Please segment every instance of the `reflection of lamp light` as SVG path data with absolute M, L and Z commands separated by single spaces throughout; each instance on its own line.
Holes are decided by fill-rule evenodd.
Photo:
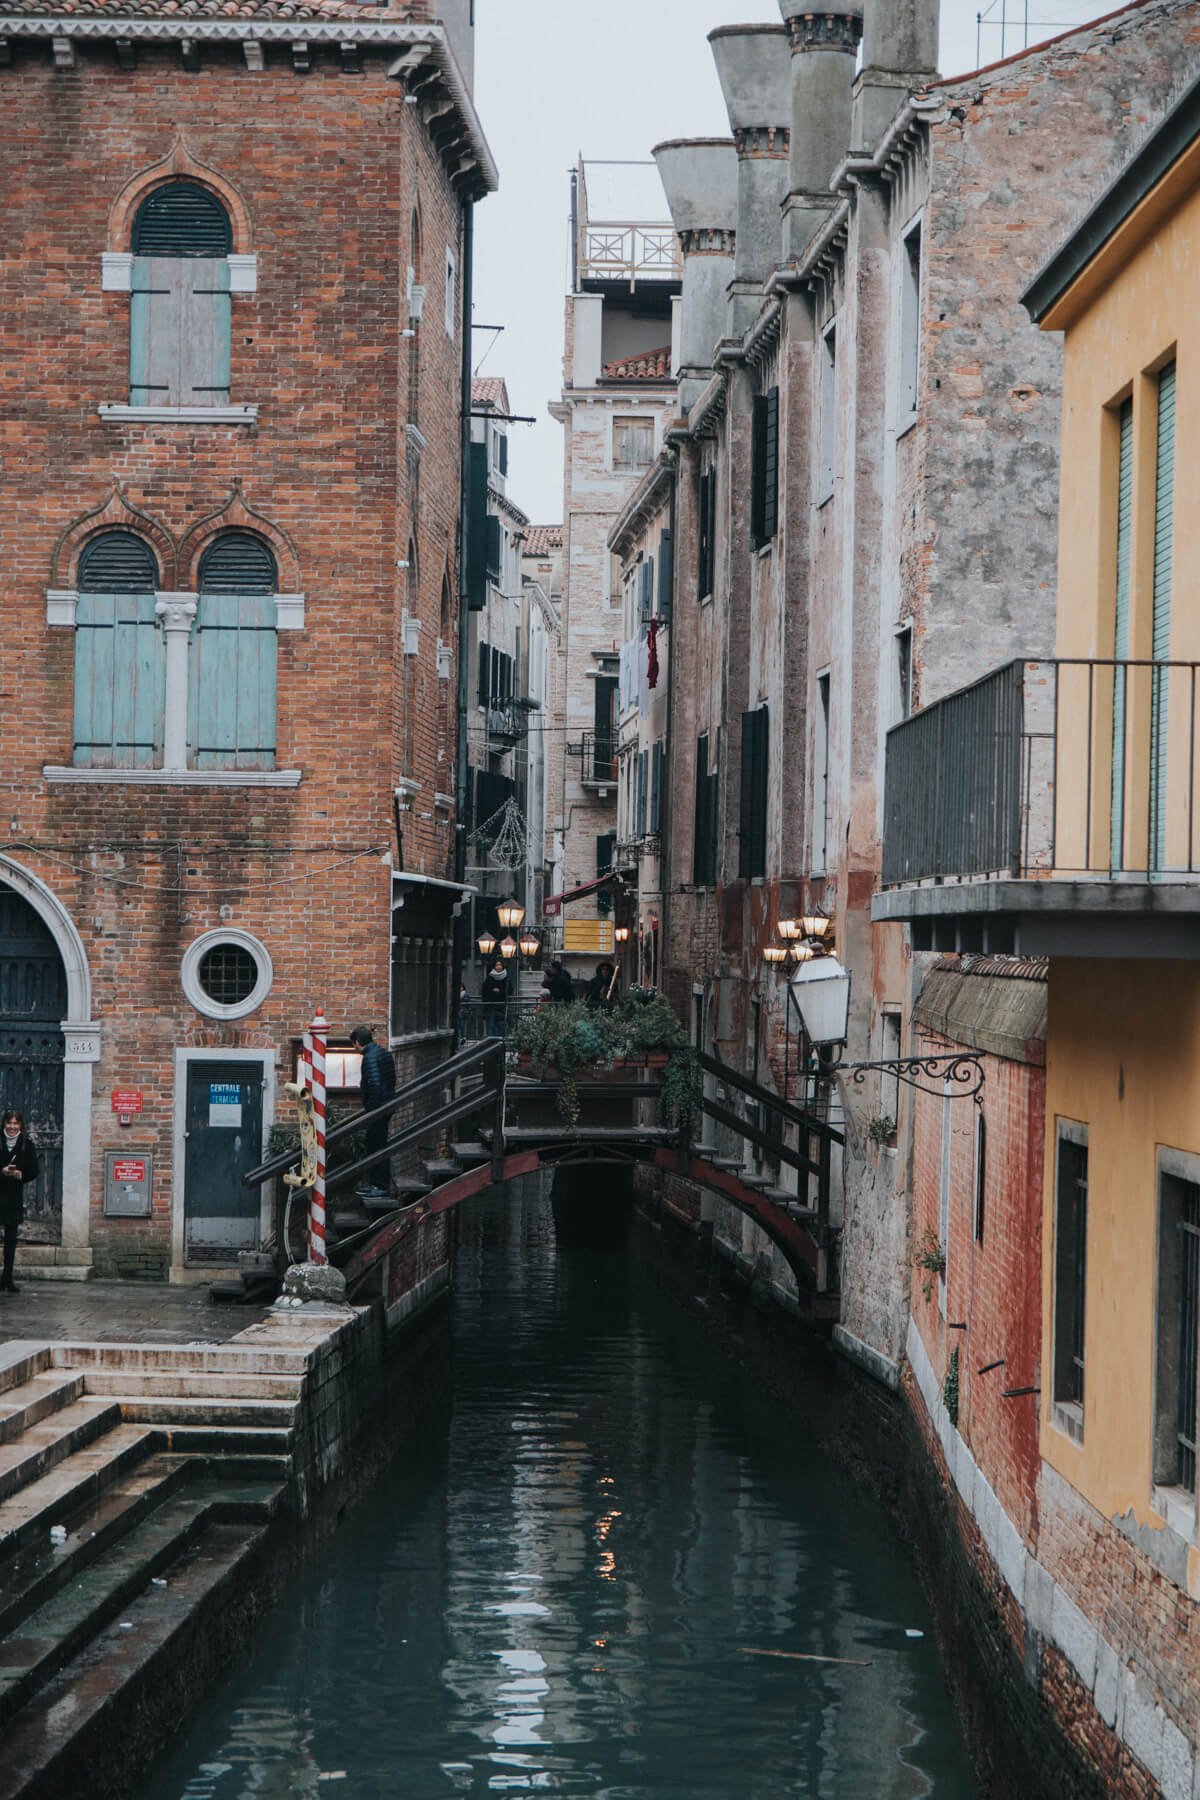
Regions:
M 536 956 L 541 946 L 539 937 L 533 930 L 528 929 L 521 934 L 519 941 L 519 947 L 521 955 L 526 958 L 532 958 Z
M 801 922 L 793 918 L 779 919 L 778 928 L 779 936 L 788 942 L 798 939 L 801 934 Z
M 847 1035 L 850 992 L 850 974 L 833 955 L 819 958 L 796 970 L 791 980 L 807 1035 L 814 1045 L 835 1045 L 844 1043 Z
M 614 933 L 615 940 L 619 945 L 628 942 L 630 935 L 630 929 L 626 926 L 616 926 Z
M 477 946 L 480 956 L 484 958 L 490 957 L 496 949 L 497 940 L 486 928 L 477 939 Z
M 778 965 L 786 961 L 788 953 L 787 946 L 779 944 L 769 944 L 762 949 L 763 960 L 770 965 Z
M 509 932 L 520 927 L 525 919 L 525 908 L 515 900 L 502 902 L 497 909 L 497 916 L 501 928 Z
M 823 915 L 812 915 L 803 917 L 800 923 L 804 936 L 821 939 L 827 935 L 831 928 L 831 921 Z
M 518 955 L 518 943 L 510 936 L 506 936 L 499 944 L 498 948 L 500 956 L 508 962 Z
M 806 944 L 798 943 L 792 943 L 786 948 L 792 964 L 801 964 L 813 960 L 816 954 L 812 947 Z

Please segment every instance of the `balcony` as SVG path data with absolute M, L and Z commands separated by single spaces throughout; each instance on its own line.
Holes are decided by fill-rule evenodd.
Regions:
M 1052 658 L 1010 663 L 907 720 L 887 734 L 881 893 L 872 901 L 873 920 L 910 922 L 914 948 L 1045 955 L 1194 957 L 1200 954 L 1200 833 L 1198 663 Z
M 529 732 L 529 720 L 531 712 L 538 710 L 538 702 L 522 698 L 506 698 L 501 700 L 490 700 L 487 706 L 487 734 L 490 739 L 510 746 L 527 737 Z
M 618 745 L 616 732 L 600 733 L 593 731 L 584 733 L 580 741 L 569 746 L 569 753 L 580 761 L 580 779 L 583 787 L 603 789 L 615 788 L 617 780 L 617 765 Z

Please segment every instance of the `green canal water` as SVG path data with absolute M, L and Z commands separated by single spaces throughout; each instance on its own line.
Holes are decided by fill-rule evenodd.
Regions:
M 178 1734 L 140 1800 L 380 1800 L 543 1793 L 571 1800 L 919 1800 L 973 1800 L 978 1792 L 946 1687 L 925 1599 L 889 1521 L 846 1473 L 807 1448 L 803 1427 L 771 1401 L 751 1375 L 710 1349 L 699 1325 L 644 1274 L 636 1230 L 619 1249 L 564 1249 L 557 1243 L 549 1201 L 529 1182 L 463 1210 L 446 1404 L 437 1406 L 262 1628 L 252 1652 Z

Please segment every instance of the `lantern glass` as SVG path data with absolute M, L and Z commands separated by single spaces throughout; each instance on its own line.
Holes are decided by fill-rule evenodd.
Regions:
M 850 988 L 850 974 L 833 955 L 819 958 L 796 970 L 790 979 L 807 1034 L 813 1045 L 844 1044 L 847 1035 Z
M 518 943 L 510 936 L 506 936 L 500 943 L 498 947 L 500 956 L 507 961 L 511 961 L 518 953 Z
M 630 934 L 630 929 L 626 926 L 616 926 L 614 933 L 615 942 L 623 944 L 629 941 Z
M 801 921 L 793 918 L 780 918 L 778 925 L 778 932 L 780 937 L 788 942 L 798 939 L 801 934 Z
M 502 902 L 497 909 L 497 915 L 500 926 L 507 932 L 517 929 L 521 926 L 525 918 L 525 908 L 515 900 Z
M 480 956 L 486 958 L 490 957 L 496 949 L 497 940 L 491 933 L 485 930 L 477 939 L 477 946 Z
M 802 964 L 813 960 L 816 953 L 810 946 L 802 943 L 792 943 L 788 948 L 787 954 L 793 964 Z
M 803 918 L 800 923 L 804 935 L 811 938 L 822 939 L 827 935 L 831 927 L 831 921 L 822 915 L 810 915 Z
M 522 956 L 528 958 L 536 956 L 540 948 L 540 940 L 536 934 L 531 931 L 522 932 L 519 942 L 519 948 Z
M 771 965 L 778 965 L 786 961 L 788 953 L 784 945 L 771 944 L 764 947 L 762 954 L 765 962 Z

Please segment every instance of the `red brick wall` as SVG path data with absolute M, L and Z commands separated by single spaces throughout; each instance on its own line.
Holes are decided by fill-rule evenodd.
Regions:
M 247 72 L 238 46 L 205 46 L 202 73 L 184 73 L 177 45 L 139 46 L 137 72 L 121 73 L 110 47 L 80 43 L 74 71 L 54 69 L 47 45 L 18 41 L 1 81 L 8 130 L 25 151 L 9 168 L 0 270 L 0 554 L 7 622 L 0 695 L 6 725 L 0 775 L 7 852 L 53 888 L 76 922 L 93 968 L 95 1017 L 102 1023 L 92 1189 L 94 1243 L 144 1246 L 161 1260 L 168 1241 L 174 1047 L 255 1046 L 280 1051 L 319 1001 L 337 1029 L 362 1017 L 387 1030 L 392 785 L 407 747 L 422 792 L 404 823 L 404 865 L 443 877 L 453 872 L 453 823 L 434 817 L 433 792 L 453 790 L 438 720 L 436 658 L 443 574 L 455 561 L 459 482 L 459 344 L 441 323 L 445 245 L 462 268 L 459 207 L 416 114 L 378 54 L 364 53 L 362 74 L 343 74 L 334 48 L 314 47 L 312 74 L 297 77 L 281 51 L 269 48 L 265 73 Z M 115 484 L 175 542 L 240 487 L 246 503 L 292 546 L 308 608 L 304 630 L 279 635 L 278 765 L 304 771 L 298 790 L 163 791 L 136 787 L 45 787 L 42 766 L 72 761 L 73 632 L 46 627 L 44 589 L 72 586 L 71 567 L 51 573 L 56 544 L 71 524 L 103 504 Z M 177 141 L 235 191 L 250 220 L 259 291 L 233 298 L 232 404 L 258 404 L 255 427 L 101 423 L 97 405 L 128 400 L 128 296 L 100 291 L 108 216 L 127 182 L 169 154 Z M 225 922 L 259 935 L 274 959 L 274 988 L 260 1011 L 232 1028 L 215 1026 L 188 1007 L 179 986 L 179 959 L 194 937 Z M 117 1143 L 155 1148 L 155 1217 L 146 1228 L 100 1216 L 101 1148 Z M 420 209 L 428 301 L 417 356 L 410 358 L 404 290 L 413 205 Z M 409 535 L 419 547 L 420 658 L 400 658 L 397 639 Z M 106 1098 L 116 1083 L 145 1089 L 146 1111 L 118 1140 Z M 424 440 L 418 493 L 410 483 L 405 425 L 415 407 L 414 370 Z M 162 587 L 189 585 L 165 553 Z

